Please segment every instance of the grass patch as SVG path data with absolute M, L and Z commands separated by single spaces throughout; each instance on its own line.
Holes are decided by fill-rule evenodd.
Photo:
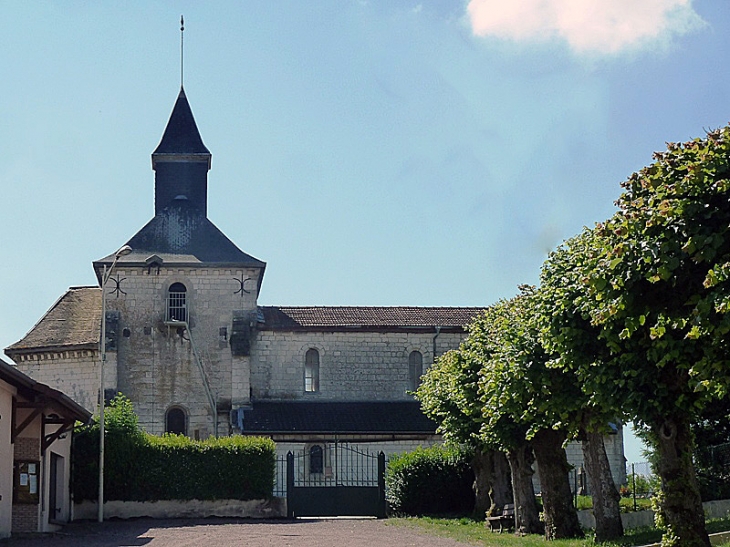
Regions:
M 557 540 L 548 542 L 540 535 L 518 537 L 511 533 L 498 534 L 490 531 L 483 521 L 477 521 L 467 518 L 453 518 L 409 517 L 388 519 L 387 524 L 391 525 L 412 527 L 437 536 L 450 538 L 461 542 L 490 547 L 507 547 L 511 546 L 530 547 L 546 547 L 547 545 L 557 547 L 587 547 L 595 545 L 592 534 L 588 534 L 585 539 L 577 540 Z M 662 531 L 652 528 L 627 530 L 621 541 L 601 544 L 607 547 L 624 547 L 645 545 L 661 541 Z M 707 527 L 709 533 L 730 530 L 730 518 L 708 520 Z M 730 547 L 730 542 L 722 543 L 722 547 Z
M 583 510 L 592 509 L 592 496 L 577 496 L 577 510 Z M 630 497 L 622 497 L 619 503 L 621 512 L 630 512 L 634 511 L 634 500 Z M 639 511 L 651 509 L 651 498 L 637 498 L 636 503 L 636 510 Z

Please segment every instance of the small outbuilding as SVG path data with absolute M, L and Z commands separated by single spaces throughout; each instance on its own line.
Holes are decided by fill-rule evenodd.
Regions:
M 54 531 L 71 519 L 70 478 L 71 439 L 76 421 L 87 422 L 92 414 L 61 392 L 36 381 L 19 371 L 13 366 L 0 359 L 0 539 L 18 533 Z

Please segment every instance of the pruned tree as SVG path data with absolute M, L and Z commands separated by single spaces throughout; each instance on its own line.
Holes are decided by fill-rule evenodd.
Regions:
M 474 491 L 475 495 L 474 514 L 479 518 L 490 516 L 511 501 L 512 497 L 505 454 L 495 446 L 486 444 L 479 435 L 482 418 L 481 408 L 477 396 L 477 390 L 479 363 L 466 360 L 458 350 L 452 350 L 442 355 L 424 375 L 416 394 L 426 415 L 438 423 L 438 432 L 442 434 L 446 441 L 470 448 L 473 452 L 472 467 L 475 477 Z
M 559 312 L 589 320 L 595 338 L 607 351 L 594 363 L 578 359 L 569 364 L 578 375 L 597 406 L 621 407 L 638 423 L 650 428 L 654 440 L 658 473 L 662 480 L 661 512 L 668 527 L 665 542 L 678 541 L 682 546 L 709 546 L 698 487 L 692 463 L 693 445 L 690 426 L 709 402 L 726 397 L 730 380 L 730 354 L 727 349 L 730 326 L 730 141 L 730 128 L 726 127 L 684 144 L 668 144 L 668 151 L 655 154 L 655 162 L 629 178 L 618 201 L 619 211 L 609 220 L 594 229 L 584 257 L 575 264 L 583 280 L 584 294 Z M 592 341 L 589 330 L 584 337 L 569 328 L 558 340 L 561 355 L 571 355 Z
M 574 398 L 560 401 L 561 422 L 571 431 L 571 437 L 581 440 L 590 491 L 593 501 L 593 511 L 596 522 L 596 540 L 603 542 L 621 537 L 624 533 L 620 510 L 620 495 L 613 478 L 604 443 L 604 435 L 609 432 L 609 423 L 624 418 L 619 405 L 595 404 L 592 393 L 574 372 L 576 362 L 584 363 L 588 366 L 601 366 L 601 359 L 608 351 L 598 338 L 599 328 L 591 324 L 590 319 L 576 312 L 576 303 L 585 297 L 584 276 L 582 272 L 593 259 L 590 250 L 594 235 L 589 229 L 581 234 L 571 239 L 551 253 L 543 265 L 541 273 L 541 284 L 536 296 L 536 311 L 534 318 L 540 331 L 541 343 L 552 356 L 549 366 L 555 369 L 561 369 L 573 379 L 577 389 L 572 392 Z M 569 338 L 572 345 L 568 348 L 562 341 Z M 557 401 L 550 400 L 543 403 L 550 406 Z
M 573 381 L 561 370 L 548 368 L 549 357 L 539 342 L 538 332 L 532 319 L 535 303 L 533 287 L 522 287 L 521 294 L 511 300 L 499 302 L 471 324 L 465 346 L 483 362 L 479 387 L 485 421 L 482 427 L 482 435 L 490 441 L 519 448 L 518 437 L 531 442 L 537 462 L 542 491 L 546 539 L 573 538 L 583 536 L 573 504 L 568 476 L 570 469 L 563 445 L 569 432 L 560 424 L 560 410 L 562 402 L 569 400 L 577 390 Z M 544 404 L 545 400 L 554 401 L 550 407 Z

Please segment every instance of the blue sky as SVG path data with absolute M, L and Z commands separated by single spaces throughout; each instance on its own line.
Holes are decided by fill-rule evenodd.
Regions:
M 665 142 L 691 139 L 728 122 L 730 3 L 722 0 L 535 0 L 412 1 L 372 0 L 221 2 L 27 2 L 5 1 L 0 26 L 0 186 L 2 190 L 0 288 L 0 348 L 19 340 L 69 286 L 95 284 L 91 261 L 112 253 L 150 219 L 153 213 L 153 175 L 149 158 L 160 139 L 180 86 L 180 14 L 185 16 L 185 88 L 203 138 L 214 157 L 209 177 L 209 217 L 244 251 L 268 263 L 259 303 L 266 305 L 391 305 L 484 306 L 515 294 L 518 283 L 535 283 L 546 254 L 563 240 L 612 215 L 622 180 L 648 163 Z

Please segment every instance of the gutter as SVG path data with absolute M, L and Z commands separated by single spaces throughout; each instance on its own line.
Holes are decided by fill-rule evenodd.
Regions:
M 437 356 L 437 349 L 436 340 L 440 334 L 443 327 L 439 326 L 435 326 L 435 334 L 433 338 L 433 362 L 435 363 Z

